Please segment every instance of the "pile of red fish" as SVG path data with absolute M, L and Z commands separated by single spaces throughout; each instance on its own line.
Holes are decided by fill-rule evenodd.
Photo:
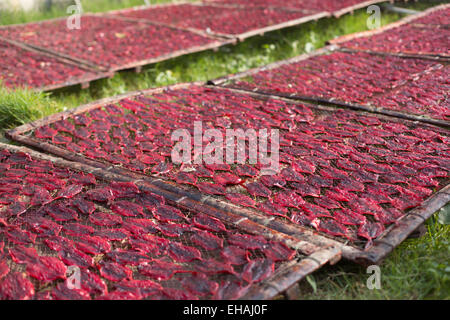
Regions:
M 278 67 L 256 73 L 246 78 L 239 79 L 226 83 L 226 86 L 236 88 L 251 90 L 257 89 L 261 91 L 275 94 L 294 95 L 306 97 L 319 98 L 335 101 L 374 105 L 378 107 L 424 115 L 434 118 L 448 120 L 450 116 L 450 110 L 448 106 L 448 94 L 449 90 L 448 79 L 442 65 L 436 62 L 418 59 L 405 59 L 393 56 L 381 56 L 361 52 L 353 53 L 335 52 L 328 54 L 316 56 L 296 62 L 284 64 Z M 399 101 L 395 94 L 397 91 L 412 92 L 405 97 L 406 101 Z M 432 104 L 423 102 L 428 98 L 433 98 Z M 389 99 L 389 104 L 377 103 L 385 101 Z M 433 93 L 426 91 L 433 87 Z
M 107 16 L 84 15 L 81 19 L 81 29 L 69 29 L 65 19 L 59 19 L 0 28 L 1 36 L 56 53 L 62 54 L 79 62 L 87 62 L 92 66 L 102 67 L 111 72 L 140 66 L 153 60 L 169 58 L 172 54 L 185 53 L 223 45 L 228 42 L 218 35 L 237 36 L 317 14 L 336 13 L 356 5 L 368 5 L 366 0 L 301 0 L 258 0 L 254 1 L 238 0 L 213 0 L 200 4 L 174 4 L 114 12 Z M 407 24 L 368 38 L 358 38 L 345 43 L 344 46 L 355 49 L 379 51 L 391 53 L 406 53 L 448 56 L 448 7 L 431 13 Z M 102 73 L 91 74 L 76 67 L 64 64 L 56 55 L 53 59 L 0 43 L 0 54 L 4 62 L 0 70 L 0 77 L 7 86 L 24 86 L 44 88 L 54 84 L 60 87 L 93 80 L 107 75 Z M 200 34 L 194 30 L 199 30 L 217 35 L 216 37 Z M 135 21 L 119 18 L 136 18 L 151 22 Z M 423 114 L 418 108 L 415 113 L 429 115 L 426 110 Z M 439 105 L 438 113 L 445 113 Z
M 439 127 L 344 109 L 321 107 L 223 88 L 186 85 L 176 89 L 168 88 L 149 95 L 139 95 L 54 119 L 23 134 L 37 143 L 51 145 L 58 154 L 75 153 L 98 163 L 159 178 L 182 187 L 193 195 L 209 195 L 223 203 L 233 204 L 278 220 L 311 228 L 324 235 L 362 249 L 450 181 L 450 134 Z M 285 263 L 301 257 L 285 244 L 225 224 L 212 216 L 178 207 L 161 196 L 138 187 L 133 183 L 101 180 L 93 175 L 70 169 L 18 152 L 0 148 L 0 299 L 236 299 L 244 296 L 251 287 L 267 280 Z M 448 66 L 435 61 L 365 53 L 332 52 L 279 65 L 224 84 L 228 87 L 274 94 L 323 99 L 332 102 L 361 104 L 450 121 Z M 81 30 L 67 31 L 64 19 L 0 29 L 0 35 L 47 48 L 111 69 L 180 50 L 208 44 L 215 40 L 170 27 L 96 16 L 83 16 Z M 300 1 L 256 0 L 246 10 L 236 6 L 199 6 L 186 4 L 123 12 L 126 16 L 223 33 L 236 34 L 304 16 L 302 10 L 280 11 L 277 7 L 334 11 L 362 2 L 355 0 L 331 1 Z M 251 162 L 250 149 L 258 144 L 257 137 L 233 140 L 234 150 L 245 150 L 245 163 L 226 163 L 227 153 L 221 163 L 197 162 L 176 164 L 171 157 L 176 142 L 171 135 L 179 128 L 189 132 L 192 161 L 212 155 L 209 138 L 196 141 L 194 124 L 200 123 L 203 135 L 209 129 L 215 129 L 225 141 L 230 130 L 279 130 L 279 170 L 270 176 L 265 171 L 265 164 Z M 390 32 L 348 42 L 356 48 L 372 50 L 373 44 L 383 51 L 447 54 L 448 19 L 439 11 Z M 5 84 L 14 85 L 24 82 L 29 85 L 50 84 L 66 79 L 86 76 L 87 72 L 0 41 L 0 55 L 7 63 L 0 67 L 0 76 L 10 78 Z M 226 0 L 219 3 L 249 5 L 248 1 Z M 419 35 L 425 36 L 427 41 L 413 42 Z M 430 20 L 431 15 L 439 22 L 439 27 Z M 187 11 L 190 19 L 181 19 Z
M 450 87 L 449 78 L 450 70 L 449 66 L 438 66 L 437 70 L 432 70 L 421 75 L 407 85 L 398 87 L 391 92 L 375 96 L 370 102 L 372 105 L 381 106 L 387 109 L 402 111 L 414 114 L 418 114 L 431 115 L 435 118 L 446 120 L 450 120 Z
M 80 22 L 81 29 L 68 30 L 66 20 L 51 20 L 38 23 L 34 23 L 2 29 L 0 31 L 1 36 L 48 49 L 90 62 L 94 64 L 108 68 L 118 68 L 122 66 L 158 57 L 178 51 L 209 44 L 216 40 L 189 32 L 166 27 L 93 16 L 83 16 Z
M 75 66 L 64 63 L 56 59 L 31 51 L 23 49 L 19 47 L 0 40 L 0 77 L 2 84 L 8 87 L 26 86 L 33 87 L 42 87 L 54 85 L 60 83 L 65 83 L 73 81 L 79 81 L 84 78 L 94 77 L 94 73 L 81 69 Z
M 246 0 L 207 0 L 207 2 L 218 4 L 239 5 L 239 6 L 248 7 L 254 6 L 259 7 L 275 7 L 302 10 L 319 11 L 334 12 L 350 7 L 367 2 L 367 0 L 254 0 L 250 1 Z
M 310 15 L 310 13 L 296 12 L 291 12 L 279 9 L 261 8 L 240 8 L 205 6 L 185 4 L 180 5 L 166 6 L 123 12 L 119 12 L 115 15 L 130 17 L 171 24 L 180 27 L 184 27 L 193 28 L 205 31 L 209 30 L 220 34 L 235 35 L 297 19 Z
M 2 150 L 0 157 L 0 299 L 196 299 L 200 298 L 235 299 L 245 294 L 251 285 L 259 283 L 272 275 L 280 263 L 292 260 L 298 253 L 279 242 L 269 241 L 262 237 L 248 234 L 227 226 L 217 219 L 193 212 L 181 211 L 167 203 L 163 197 L 140 190 L 132 183 L 98 181 L 94 176 L 55 166 L 50 162 L 33 159 L 27 154 Z M 80 277 L 80 286 L 76 288 L 76 277 Z M 75 272 L 72 277 L 69 273 L 69 269 Z
M 342 46 L 353 49 L 366 50 L 376 52 L 397 53 L 421 55 L 440 55 L 449 56 L 450 52 L 449 45 L 450 29 L 446 28 L 440 28 L 418 27 L 408 24 L 368 37 L 362 37 L 343 43 Z
M 153 6 L 146 8 L 141 8 L 134 10 L 128 10 L 118 11 L 114 13 L 115 16 L 142 19 L 173 25 L 177 25 L 194 21 L 198 19 L 202 19 L 206 16 L 211 16 L 215 17 L 227 13 L 234 12 L 236 8 L 226 8 L 215 6 L 200 5 L 185 3 L 180 4 L 176 4 L 157 6 Z
M 448 28 L 450 25 L 450 7 L 446 7 L 439 10 L 437 10 L 417 19 L 414 19 L 413 24 L 421 25 L 426 26 L 433 27 L 440 26 L 444 28 Z
M 32 135 L 40 142 L 45 141 L 66 150 L 79 153 L 98 161 L 120 165 L 127 169 L 166 178 L 204 193 L 222 197 L 234 203 L 311 227 L 330 235 L 349 239 L 355 243 L 375 238 L 388 226 L 404 215 L 407 210 L 417 206 L 447 181 L 450 169 L 449 138 L 446 132 L 419 126 L 408 126 L 395 121 L 383 120 L 351 111 L 321 112 L 302 104 L 290 104 L 276 100 L 263 101 L 243 94 L 237 94 L 225 89 L 212 89 L 192 86 L 188 88 L 120 101 L 117 105 L 111 105 L 36 129 Z M 186 129 L 192 132 L 194 121 L 203 121 L 203 129 L 214 128 L 221 130 L 224 135 L 226 129 L 280 129 L 280 171 L 276 176 L 261 175 L 262 165 L 248 165 L 210 164 L 177 166 L 172 164 L 171 153 L 174 144 L 171 140 L 171 133 L 176 129 Z M 249 145 L 246 141 L 247 159 Z

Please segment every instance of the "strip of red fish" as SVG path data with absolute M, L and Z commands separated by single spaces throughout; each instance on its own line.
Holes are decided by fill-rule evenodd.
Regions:
M 354 53 L 335 52 L 322 55 L 314 56 L 307 59 L 282 65 L 271 69 L 262 71 L 245 78 L 228 81 L 223 85 L 228 87 L 249 90 L 257 90 L 261 92 L 329 100 L 344 103 L 352 103 L 375 106 L 382 109 L 398 111 L 414 115 L 423 115 L 433 119 L 450 121 L 449 94 L 450 88 L 448 82 L 449 67 L 434 61 L 415 59 L 408 59 L 392 56 L 382 56 L 360 52 Z M 372 37 L 366 39 L 372 44 Z M 405 40 L 400 43 L 411 43 Z M 391 44 L 386 40 L 387 45 Z
M 65 54 L 75 58 L 82 59 L 96 65 L 111 69 L 119 68 L 145 60 L 156 58 L 181 50 L 187 50 L 196 47 L 211 44 L 217 40 L 198 35 L 198 34 L 161 26 L 130 22 L 116 19 L 85 15 L 80 18 L 81 29 L 67 30 L 66 20 L 50 20 L 38 23 L 31 23 L 24 25 L 5 28 L 0 31 L 1 36 Z
M 0 59 L 2 62 L 0 65 L 0 78 L 4 86 L 12 88 L 18 87 L 39 88 L 61 85 L 73 82 L 79 83 L 88 78 L 93 78 L 97 76 L 94 72 L 85 70 L 74 65 L 65 63 L 49 56 L 21 48 L 7 42 L 0 40 Z
M 275 8 L 268 8 L 250 7 L 246 8 L 228 7 L 221 7 L 204 5 L 186 4 L 175 4 L 170 6 L 165 6 L 141 9 L 116 13 L 117 16 L 141 19 L 173 25 L 180 27 L 193 28 L 204 31 L 209 30 L 216 33 L 231 35 L 237 35 L 286 22 L 302 18 L 317 12 L 315 11 L 288 11 Z

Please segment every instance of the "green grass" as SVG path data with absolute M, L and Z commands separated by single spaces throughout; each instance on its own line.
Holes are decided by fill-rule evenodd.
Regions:
M 49 93 L 35 92 L 26 89 L 10 90 L 0 86 L 0 123 L 4 124 L 7 127 L 11 127 L 17 124 L 27 123 L 28 122 L 64 110 L 63 105 L 52 100 Z
M 353 15 L 347 15 L 338 19 L 325 19 L 277 32 L 270 33 L 263 37 L 255 37 L 237 45 L 224 47 L 217 52 L 210 51 L 191 55 L 156 64 L 145 68 L 142 73 L 126 72 L 119 73 L 112 78 L 94 82 L 88 90 L 81 90 L 77 87 L 61 90 L 51 93 L 34 93 L 24 89 L 10 90 L 0 87 L 0 131 L 70 108 L 102 98 L 134 90 L 162 86 L 179 82 L 204 81 L 295 56 L 321 47 L 329 40 L 341 35 L 366 30 L 367 15 L 364 10 L 359 10 Z M 368 290 L 365 285 L 368 277 L 364 268 L 342 261 L 336 266 L 327 266 L 310 276 L 308 281 L 301 282 L 300 287 L 303 299 L 450 299 L 449 279 L 450 273 L 448 262 L 450 254 L 449 250 L 450 226 L 439 224 L 436 217 L 427 222 L 428 232 L 425 237 L 407 241 L 394 251 L 381 266 L 382 278 L 382 290 Z M 64 7 L 50 11 L 32 14 L 16 13 L 4 14 L 0 16 L 0 24 L 20 23 L 45 19 L 65 15 Z M 99 12 L 105 8 L 114 9 L 143 4 L 142 0 L 114 0 L 83 1 L 85 11 Z M 403 16 L 383 11 L 382 18 L 383 25 L 397 20 Z M 425 9 L 437 1 L 427 3 L 407 4 L 406 7 L 419 10 Z

